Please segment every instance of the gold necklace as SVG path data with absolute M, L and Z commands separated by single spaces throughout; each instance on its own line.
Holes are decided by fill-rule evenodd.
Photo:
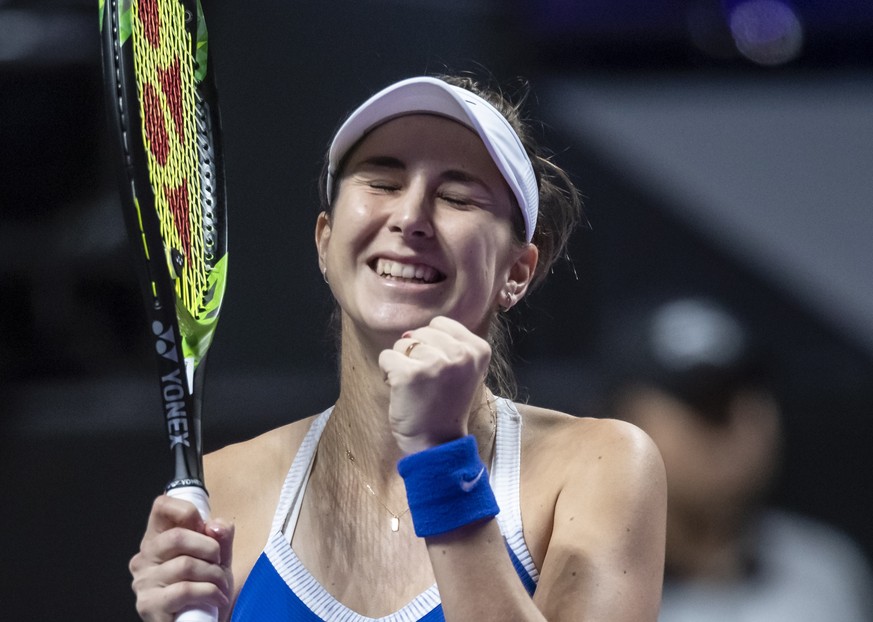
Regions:
M 356 461 L 350 449 L 346 445 L 345 450 L 346 457 L 360 474 L 358 478 L 359 482 L 370 495 L 391 515 L 390 526 L 392 532 L 398 532 L 400 525 L 400 518 L 409 511 L 409 507 L 399 513 L 395 512 L 385 504 L 372 487 L 372 486 L 363 479 L 363 471 Z
M 389 508 L 379 496 L 370 484 L 365 481 L 363 469 L 358 464 L 351 450 L 342 435 L 337 432 L 344 447 L 346 457 L 358 474 L 357 478 L 364 489 L 391 515 L 390 524 L 391 531 L 395 533 L 399 531 L 400 525 L 400 518 L 409 512 L 409 507 L 398 513 Z M 486 388 L 485 397 L 485 401 L 488 408 L 491 420 L 491 432 L 486 447 L 490 447 L 496 433 L 496 412 L 493 403 L 493 397 L 489 399 L 490 393 Z

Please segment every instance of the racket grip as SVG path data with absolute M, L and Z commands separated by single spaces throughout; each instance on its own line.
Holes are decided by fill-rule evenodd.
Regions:
M 173 488 L 167 492 L 168 496 L 193 503 L 204 520 L 209 519 L 210 511 L 209 500 L 206 491 L 202 488 L 194 486 L 181 486 L 183 487 Z M 175 618 L 175 622 L 217 622 L 218 618 L 218 614 L 217 607 L 211 606 L 201 606 L 203 607 L 185 609 L 179 612 Z
M 170 489 L 167 493 L 168 496 L 190 502 L 197 508 L 202 519 L 207 520 L 210 516 L 210 507 L 208 495 L 202 487 L 196 486 L 181 486 Z

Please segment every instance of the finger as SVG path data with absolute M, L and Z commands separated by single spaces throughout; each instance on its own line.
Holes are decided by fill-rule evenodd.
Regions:
M 235 527 L 233 523 L 229 523 L 221 519 L 214 519 L 207 522 L 206 529 L 206 533 L 212 536 L 219 546 L 219 564 L 225 568 L 230 568 L 232 564 L 233 550 L 233 543 L 235 531 Z
M 394 345 L 392 349 L 403 354 L 406 358 L 412 358 L 416 348 L 423 345 L 423 342 L 419 339 L 410 336 L 399 339 Z
M 434 362 L 438 359 L 455 362 L 463 360 L 469 356 L 477 358 L 483 354 L 479 338 L 464 329 L 467 334 L 462 334 L 460 338 L 436 327 L 428 326 L 413 331 L 411 339 L 420 341 L 422 345 L 414 349 L 410 358 Z
M 474 333 L 461 323 L 453 319 L 443 316 L 437 316 L 430 321 L 429 327 L 465 343 L 471 343 L 479 346 L 483 345 L 487 346 L 487 341 Z
M 219 589 L 214 583 L 185 581 L 164 586 L 156 587 L 137 593 L 137 602 L 136 607 L 141 617 L 150 616 L 157 612 L 177 613 L 187 608 L 198 606 L 211 605 L 221 609 L 227 607 L 230 601 L 228 596 Z
M 163 532 L 144 538 L 140 548 L 141 553 L 146 563 L 156 563 L 160 564 L 179 556 L 188 556 L 200 559 L 210 563 L 219 564 L 221 560 L 221 547 L 219 543 L 214 537 L 188 529 L 180 527 L 175 527 Z
M 184 582 L 197 583 L 208 583 L 217 587 L 221 593 L 225 594 L 229 593 L 228 577 L 221 565 L 206 562 L 202 560 L 186 556 L 180 556 L 163 565 L 160 569 L 165 572 L 168 579 L 164 584 L 172 584 Z
M 395 343 L 395 348 L 401 345 L 407 346 L 413 342 L 418 341 L 429 345 L 436 346 L 453 341 L 457 341 L 461 343 L 480 342 L 487 343 L 468 329 L 462 324 L 450 318 L 442 316 L 436 316 L 428 325 L 404 332 L 401 339 Z
M 390 376 L 396 373 L 410 372 L 418 368 L 423 359 L 427 359 L 427 355 L 422 356 L 422 351 L 428 347 L 422 340 L 412 336 L 408 332 L 393 344 L 392 348 L 384 350 L 380 353 L 378 361 L 380 367 L 385 375 L 386 382 L 390 380 Z
M 159 533 L 175 527 L 182 527 L 199 532 L 203 531 L 204 523 L 196 507 L 190 502 L 170 497 L 166 494 L 158 497 L 154 501 L 148 522 L 147 532 Z
M 444 316 L 436 316 L 429 322 L 428 326 L 437 330 L 444 332 L 457 338 L 462 338 L 466 335 L 470 334 L 471 332 L 466 326 L 454 319 Z
M 426 363 L 406 357 L 403 353 L 393 349 L 386 349 L 381 352 L 378 359 L 378 363 L 384 375 L 384 381 L 390 385 L 399 379 L 410 377 L 420 365 L 426 365 Z
M 146 591 L 157 586 L 165 587 L 173 584 L 186 582 L 195 583 L 211 583 L 224 593 L 229 593 L 230 586 L 227 574 L 222 566 L 189 556 L 178 556 L 162 564 L 150 566 L 147 570 L 137 573 L 133 581 L 134 591 Z
M 428 346 L 439 349 L 442 349 L 449 345 L 457 339 L 443 331 L 429 325 L 404 333 L 403 337 L 394 344 L 394 349 L 406 354 L 406 352 L 413 344 L 418 343 L 422 346 Z M 414 348 L 419 350 L 419 345 Z

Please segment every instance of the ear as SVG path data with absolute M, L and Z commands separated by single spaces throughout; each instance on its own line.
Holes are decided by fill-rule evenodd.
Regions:
M 315 230 L 315 241 L 317 249 L 319 268 L 323 275 L 326 271 L 326 255 L 331 232 L 330 217 L 326 212 L 322 211 L 317 218 Z
M 505 292 L 510 303 L 506 308 L 513 306 L 525 295 L 532 282 L 535 272 L 538 260 L 538 248 L 530 243 L 526 243 L 519 252 L 515 261 L 510 268 Z

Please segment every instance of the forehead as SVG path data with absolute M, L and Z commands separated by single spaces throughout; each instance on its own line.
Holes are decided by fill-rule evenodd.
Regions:
M 365 135 L 351 151 L 345 165 L 376 155 L 394 156 L 409 166 L 418 161 L 427 161 L 477 174 L 485 180 L 505 185 L 505 181 L 481 139 L 472 129 L 452 119 L 431 114 L 411 114 L 392 119 L 378 126 Z
M 417 113 L 393 118 L 371 130 L 352 148 L 342 164 L 336 183 L 341 184 L 343 178 L 375 162 L 392 161 L 391 169 L 406 171 L 423 169 L 440 180 L 464 180 L 486 191 L 490 197 L 486 202 L 511 221 L 520 239 L 524 239 L 524 222 L 514 194 L 476 131 L 457 121 L 436 114 Z

